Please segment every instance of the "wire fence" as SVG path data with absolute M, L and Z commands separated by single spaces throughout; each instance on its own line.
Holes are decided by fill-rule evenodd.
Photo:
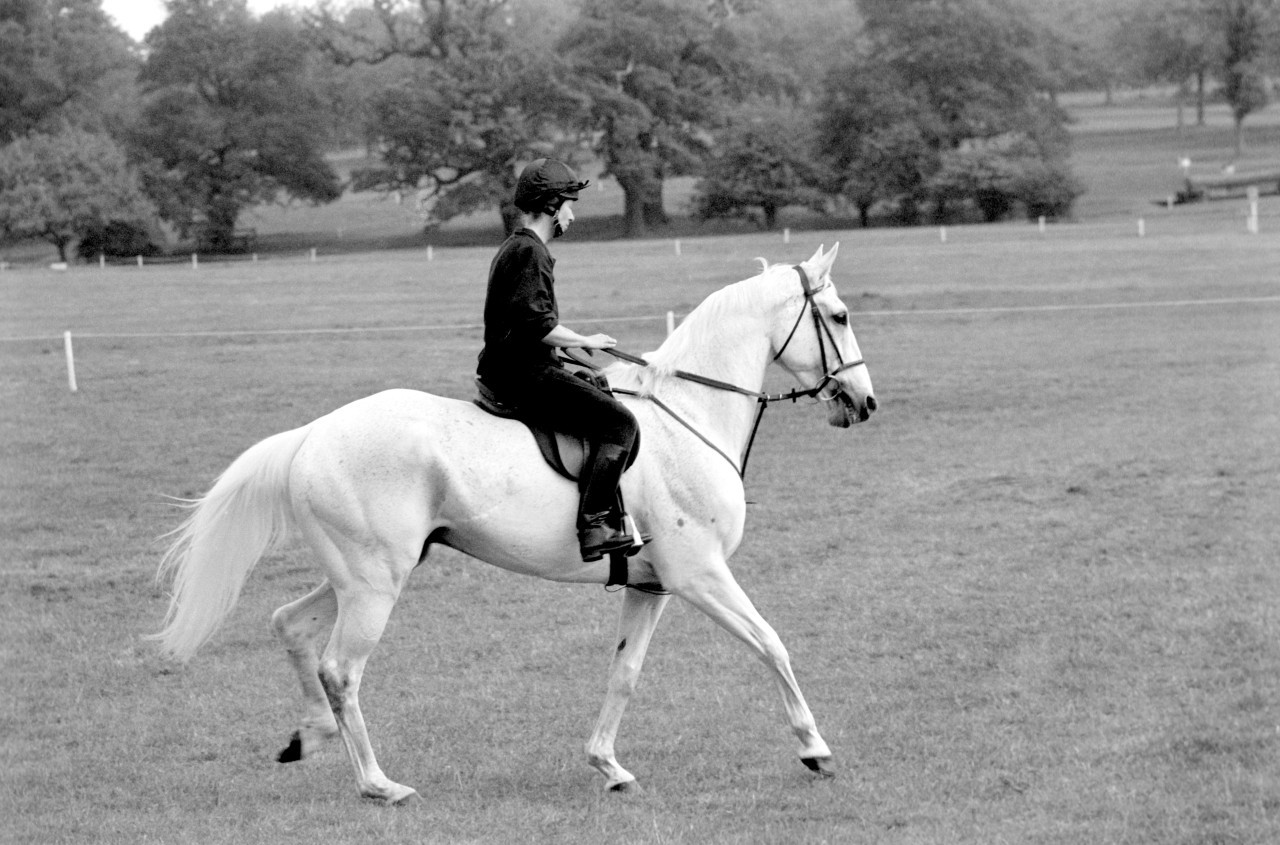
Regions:
M 807 220 L 804 225 L 772 232 L 740 233 L 745 238 L 779 237 L 785 245 L 796 234 L 839 232 L 876 244 L 915 244 L 924 242 L 997 244 L 1024 240 L 1029 236 L 1064 238 L 1129 237 L 1153 237 L 1210 232 L 1273 235 L 1280 234 L 1280 197 L 1265 196 L 1257 199 L 1237 197 L 1181 205 L 1153 199 L 1149 209 L 1128 214 L 1117 212 L 1105 220 L 1082 222 L 1041 218 L 1033 221 L 986 224 L 973 223 L 861 228 L 824 228 L 822 218 Z M 20 259 L 0 257 L 0 270 L 71 270 L 123 268 L 189 267 L 197 271 L 202 265 L 316 261 L 360 254 L 334 245 L 329 233 L 316 233 L 317 246 L 301 249 L 278 249 L 238 253 L 174 253 L 161 255 L 103 256 L 83 264 L 52 262 L 30 257 Z M 724 238 L 724 233 L 690 234 L 680 237 L 664 237 L 627 241 L 631 247 L 680 256 L 707 240 Z M 393 250 L 420 253 L 430 262 L 437 252 L 471 248 L 426 246 Z

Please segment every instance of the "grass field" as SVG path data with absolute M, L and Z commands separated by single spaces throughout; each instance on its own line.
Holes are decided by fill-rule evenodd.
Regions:
M 754 273 L 753 256 L 795 261 L 839 237 L 838 278 L 882 405 L 869 424 L 837 432 L 809 405 L 771 409 L 751 461 L 747 536 L 733 564 L 741 582 L 782 636 L 842 775 L 815 782 L 797 762 L 771 682 L 737 642 L 679 603 L 666 612 L 618 741 L 619 758 L 645 786 L 640 796 L 606 796 L 580 751 L 602 699 L 619 597 L 595 588 L 558 586 L 503 573 L 445 550 L 415 574 L 365 678 L 362 700 L 382 766 L 426 800 L 395 811 L 360 802 L 340 746 L 294 767 L 272 762 L 294 726 L 298 693 L 266 624 L 270 610 L 313 585 L 313 568 L 295 545 L 260 565 L 228 627 L 186 668 L 163 664 L 139 637 L 159 626 L 165 598 L 152 579 L 161 535 L 179 519 L 163 497 L 196 495 L 248 444 L 386 386 L 468 396 L 489 247 L 361 253 L 188 268 L 22 270 L 0 273 L 0 646 L 8 685 L 0 701 L 0 841 L 66 843 L 485 842 L 1268 843 L 1280 840 L 1280 255 L 1278 200 L 1264 200 L 1262 236 L 1245 235 L 1239 202 L 1158 210 L 1138 194 L 1128 206 L 1040 234 L 1033 225 L 923 229 L 734 236 L 668 241 L 556 244 L 566 323 L 607 330 L 636 352 L 660 343 L 666 310 L 684 314 L 714 288 Z M 67 390 L 61 331 L 75 331 L 79 393 Z M 1142 186 L 1140 154 L 1117 163 L 1100 151 L 1096 162 Z M 1141 133 L 1093 140 L 1129 150 Z M 1148 216 L 1145 239 L 1131 225 L 1138 209 Z

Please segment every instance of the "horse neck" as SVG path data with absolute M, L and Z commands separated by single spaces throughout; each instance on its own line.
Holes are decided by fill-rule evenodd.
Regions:
M 657 352 L 649 356 L 658 371 L 668 373 L 650 388 L 668 404 L 676 407 L 717 444 L 736 455 L 745 447 L 755 420 L 756 399 L 736 392 L 700 384 L 669 375 L 675 369 L 727 383 L 751 392 L 760 392 L 772 352 L 768 335 L 768 322 L 774 307 L 767 297 L 770 289 L 756 277 L 718 292 L 693 311 Z

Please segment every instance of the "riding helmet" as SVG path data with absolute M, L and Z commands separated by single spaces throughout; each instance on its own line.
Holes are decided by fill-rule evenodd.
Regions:
M 579 181 L 573 170 L 559 160 L 542 158 L 532 162 L 523 169 L 518 178 L 513 202 L 517 208 L 530 213 L 548 212 L 553 214 L 560 201 L 578 199 L 579 192 L 590 184 L 589 180 Z

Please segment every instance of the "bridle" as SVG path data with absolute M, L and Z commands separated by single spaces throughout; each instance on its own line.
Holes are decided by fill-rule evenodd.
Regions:
M 808 393 L 822 401 L 832 401 L 839 393 L 839 389 L 827 396 L 822 395 L 822 389 L 832 382 L 837 382 L 837 376 L 844 371 L 865 364 L 864 358 L 849 362 L 844 361 L 833 333 L 823 319 L 815 298 L 827 285 L 815 289 L 811 285 L 809 278 L 802 265 L 795 265 L 793 269 L 797 272 L 800 278 L 806 302 L 813 321 L 818 341 L 823 377 Z M 802 308 L 790 333 L 771 362 L 775 362 L 782 356 L 794 337 L 804 317 L 806 311 Z M 826 348 L 826 341 L 830 342 L 837 364 L 829 369 Z
M 776 362 L 784 353 L 796 334 L 807 310 L 812 317 L 819 346 L 823 375 L 816 385 L 805 389 L 794 389 L 786 393 L 772 394 L 752 390 L 718 380 L 680 370 L 670 371 L 675 377 L 713 388 L 751 397 L 757 401 L 757 410 L 749 438 L 740 460 L 736 462 L 719 447 L 654 395 L 623 389 L 613 389 L 614 393 L 645 398 L 651 401 L 728 461 L 740 477 L 744 478 L 748 458 L 765 411 L 771 402 L 813 397 L 825 402 L 835 400 L 840 392 L 837 378 L 840 373 L 865 364 L 864 358 L 846 362 L 841 354 L 834 335 L 823 318 L 814 297 L 827 286 L 813 287 L 802 265 L 793 265 L 800 278 L 807 307 L 802 308 L 788 336 L 771 361 Z M 639 356 L 613 348 L 602 350 L 619 359 L 646 367 L 649 363 Z M 829 368 L 826 347 L 829 341 L 836 364 Z M 838 386 L 828 395 L 823 395 L 823 391 L 833 382 Z M 575 358 L 568 358 L 573 363 L 590 365 Z

